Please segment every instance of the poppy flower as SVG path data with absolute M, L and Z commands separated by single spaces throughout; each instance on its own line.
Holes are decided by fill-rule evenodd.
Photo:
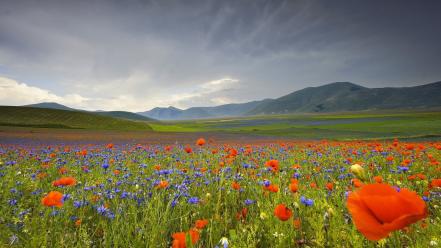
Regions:
M 430 186 L 432 188 L 441 187 L 441 179 L 432 179 Z
M 374 176 L 373 178 L 376 183 L 382 183 L 383 182 L 383 178 L 380 176 Z
M 72 186 L 76 184 L 76 179 L 72 177 L 63 177 L 53 182 L 53 186 Z
M 239 183 L 235 182 L 232 183 L 232 188 L 235 190 L 240 190 L 241 187 Z
M 367 239 L 374 241 L 387 237 L 390 232 L 401 229 L 427 216 L 427 209 L 425 203 L 416 193 L 402 187 L 399 192 L 391 186 L 386 184 L 365 184 L 357 191 L 350 193 L 347 200 L 347 208 L 351 214 L 356 227 Z
M 277 205 L 274 211 L 274 215 L 279 219 L 282 221 L 287 221 L 292 215 L 293 214 L 292 211 L 283 204 L 278 204 L 280 205 Z
M 52 207 L 54 206 L 58 207 L 62 207 L 63 203 L 63 194 L 57 191 L 51 191 L 43 198 L 42 199 L 42 204 L 48 207 Z
M 289 186 L 289 188 L 292 193 L 296 193 L 297 192 L 299 188 L 298 183 L 292 182 L 291 182 Z
M 173 239 L 172 248 L 186 248 L 186 241 L 187 233 L 185 232 L 177 232 L 179 233 L 175 233 L 172 235 Z M 188 231 L 189 236 L 193 245 L 196 244 L 199 239 L 199 233 L 197 230 L 193 230 L 193 229 Z
M 188 146 L 187 145 L 184 149 L 186 153 L 192 153 L 192 148 Z
M 206 142 L 204 138 L 200 138 L 196 141 L 196 145 L 201 146 L 203 146 Z
M 274 184 L 270 184 L 270 185 L 264 187 L 264 189 L 274 193 L 277 193 L 279 191 L 279 187 L 278 186 Z
M 156 184 L 156 188 L 161 189 L 167 188 L 169 184 L 167 181 L 165 181 L 161 180 L 157 186 Z
M 332 191 L 334 186 L 333 183 L 329 182 L 326 184 L 326 188 L 330 191 Z
M 205 228 L 206 225 L 208 225 L 209 221 L 205 219 L 200 219 L 202 220 L 196 220 L 195 225 L 195 226 L 197 229 L 201 229 Z
M 270 160 L 266 162 L 265 165 L 265 166 L 270 167 L 273 172 L 277 172 L 279 169 L 279 161 L 277 160 Z
M 245 219 L 247 215 L 248 211 L 248 208 L 244 207 L 240 212 L 236 213 L 236 219 L 238 220 Z

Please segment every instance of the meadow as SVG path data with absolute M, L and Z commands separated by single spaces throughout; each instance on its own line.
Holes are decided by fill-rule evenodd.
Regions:
M 128 142 L 101 144 L 79 142 L 70 144 L 12 143 L 0 145 L 0 246 L 5 247 L 439 247 L 441 243 L 441 165 L 441 142 L 431 141 L 412 142 L 398 140 L 390 141 L 295 141 L 235 143 L 231 141 L 224 143 L 206 138 L 180 144 L 152 144 Z
M 166 121 L 149 123 L 153 130 L 160 132 L 218 132 L 264 136 L 271 136 L 284 138 L 305 139 L 320 139 L 324 138 L 341 140 L 411 138 L 422 139 L 438 138 L 441 137 L 441 112 L 437 111 L 432 112 L 404 111 L 396 111 L 392 112 L 382 111 L 357 112 L 325 114 L 294 114 L 262 116 L 252 116 L 248 117 L 182 121 Z

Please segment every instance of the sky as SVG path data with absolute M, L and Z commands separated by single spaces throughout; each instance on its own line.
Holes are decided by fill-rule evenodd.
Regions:
M 12 1 L 0 0 L 0 105 L 22 105 L 43 102 L 57 102 L 71 107 L 89 110 L 112 110 L 145 111 L 155 107 L 175 106 L 181 108 L 237 103 L 279 97 L 300 89 L 340 81 L 347 81 L 368 87 L 397 87 L 418 85 L 441 81 L 441 1 L 370 0 L 366 1 L 313 0 L 295 1 L 232 0 L 176 1 L 161 0 L 147 1 L 60 0 Z

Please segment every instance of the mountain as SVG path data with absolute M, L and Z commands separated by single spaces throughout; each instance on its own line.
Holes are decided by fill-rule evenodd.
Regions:
M 181 113 L 183 110 L 171 106 L 167 108 L 163 108 L 157 107 L 152 109 L 148 111 L 142 112 L 141 112 L 136 113 L 147 117 L 148 117 L 161 120 L 172 120 L 177 119 L 177 118 Z
M 306 113 L 329 112 L 375 110 L 398 109 L 421 109 L 426 108 L 441 107 L 441 81 L 434 83 L 411 87 L 389 88 L 368 88 L 347 82 L 338 82 L 316 87 L 309 87 L 270 101 L 255 108 L 247 113 L 247 115 L 275 114 L 292 113 Z
M 59 104 L 55 102 L 44 102 L 35 104 L 24 105 L 24 107 L 42 108 L 52 109 L 67 110 L 71 110 L 75 111 L 75 109 L 67 107 L 67 106 Z
M 161 120 L 177 120 L 196 119 L 211 118 L 230 117 L 241 116 L 252 110 L 262 103 L 266 103 L 270 99 L 266 99 L 261 101 L 254 101 L 245 103 L 237 104 L 229 104 L 221 105 L 213 107 L 195 107 L 189 108 L 185 110 L 179 109 L 171 106 L 167 108 L 161 108 L 157 107 L 149 111 L 139 112 L 138 114 Z
M 105 116 L 113 117 L 123 119 L 139 121 L 154 121 L 154 119 L 138 114 L 132 112 L 122 111 L 101 111 L 103 110 L 95 111 L 90 111 L 75 109 L 53 102 L 44 102 L 40 103 L 27 105 L 22 106 L 25 107 L 40 108 L 51 109 L 66 110 L 71 111 L 79 111 L 92 113 L 100 115 Z
M 73 111 L 54 109 L 17 106 L 0 106 L 0 126 L 14 126 L 29 127 L 52 128 L 69 128 L 86 129 L 109 130 L 152 130 L 148 124 L 144 122 L 134 121 L 100 115 L 95 113 L 82 111 Z

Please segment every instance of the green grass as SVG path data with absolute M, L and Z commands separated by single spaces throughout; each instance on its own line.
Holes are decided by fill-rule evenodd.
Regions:
M 34 127 L 41 128 L 64 128 L 107 130 L 151 130 L 151 128 L 146 122 L 132 121 L 89 113 L 86 112 L 51 109 L 24 107 L 0 106 L 0 126 Z
M 207 132 L 211 131 L 276 136 L 280 136 L 296 138 L 358 139 L 362 138 L 366 139 L 389 138 L 399 137 L 402 138 L 437 137 L 441 135 L 441 112 L 415 112 L 381 113 L 368 112 L 364 113 L 319 114 L 280 115 L 262 116 L 256 116 L 244 118 L 229 118 L 205 120 L 181 121 L 174 121 L 157 123 L 152 125 L 153 130 L 161 132 Z
M 133 121 L 90 113 L 84 112 L 22 107 L 0 107 L 0 126 L 13 126 L 20 127 L 41 128 L 111 130 L 152 130 L 162 133 L 185 133 L 208 132 L 229 133 L 251 135 L 306 139 L 337 139 L 341 140 L 358 139 L 418 138 L 441 137 L 441 112 L 406 112 L 402 111 L 392 112 L 352 112 L 332 114 L 307 114 L 285 115 L 256 116 L 237 118 L 226 118 L 201 120 L 149 122 L 141 121 Z

